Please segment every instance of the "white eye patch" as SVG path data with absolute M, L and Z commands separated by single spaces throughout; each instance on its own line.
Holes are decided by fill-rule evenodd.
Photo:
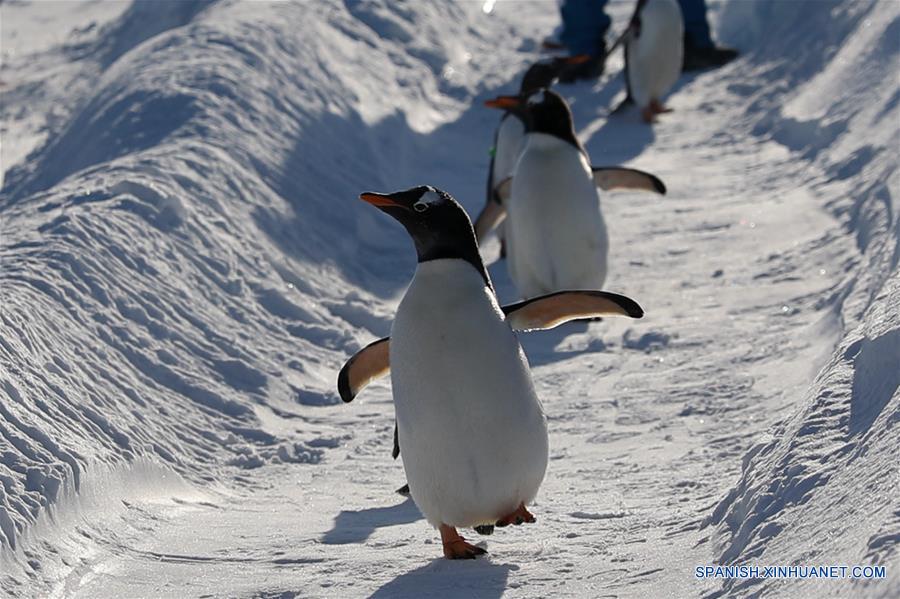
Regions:
M 418 212 L 423 212 L 433 205 L 441 204 L 444 200 L 436 191 L 430 190 L 423 194 L 417 202 L 413 205 L 413 209 Z

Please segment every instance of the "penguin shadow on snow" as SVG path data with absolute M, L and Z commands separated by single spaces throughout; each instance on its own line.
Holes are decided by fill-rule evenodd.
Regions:
M 620 73 L 606 77 L 601 83 L 591 84 L 584 82 L 578 82 L 571 84 L 555 84 L 554 89 L 564 97 L 570 105 L 576 130 L 588 123 L 599 118 L 611 116 L 612 110 L 619 104 L 615 97 L 620 94 L 624 99 L 624 76 Z
M 583 83 L 571 85 L 557 85 L 556 89 L 568 100 L 572 112 L 574 124 L 579 137 L 590 155 L 592 164 L 598 166 L 604 165 L 623 164 L 641 154 L 655 139 L 653 127 L 642 122 L 637 108 L 633 106 L 625 107 L 621 110 L 615 111 L 625 96 L 624 73 L 620 72 L 603 81 L 598 88 L 590 87 Z M 586 134 L 586 126 L 599 119 L 604 119 L 603 124 L 594 133 Z
M 473 560 L 449 560 L 438 558 L 421 567 L 401 575 L 379 588 L 371 595 L 369 599 L 395 599 L 429 597 L 440 598 L 477 597 L 481 599 L 499 599 L 505 592 L 510 571 L 519 570 L 518 566 L 507 564 L 493 564 L 488 556 Z
M 654 126 L 641 121 L 639 110 L 633 105 L 625 108 L 607 118 L 603 125 L 588 138 L 582 140 L 592 160 L 592 164 L 597 166 L 606 165 L 624 165 L 642 154 L 655 140 Z
M 379 528 L 412 523 L 422 519 L 422 515 L 412 500 L 408 498 L 404 502 L 388 507 L 380 507 L 357 510 L 343 510 L 335 517 L 333 528 L 324 534 L 320 542 L 326 544 L 340 544 L 363 543 Z
M 613 106 L 603 125 L 587 138 L 582 140 L 595 165 L 616 164 L 624 164 L 640 156 L 655 140 L 654 126 L 641 121 L 640 109 L 634 104 L 628 105 L 616 110 L 624 98 L 624 94 L 613 102 L 613 97 L 620 91 L 624 92 L 624 73 L 608 81 L 602 91 L 603 104 Z M 681 89 L 689 85 L 699 76 L 704 73 L 701 71 L 682 74 L 664 100 L 664 104 L 668 105 Z M 572 108 L 576 126 L 599 116 L 595 113 L 588 112 L 591 107 L 581 108 L 578 103 L 573 103 Z M 689 118 L 677 109 L 659 117 L 660 121 Z
M 607 344 L 603 341 L 601 331 L 597 328 L 602 326 L 602 322 L 573 321 L 551 330 L 530 332 L 519 336 L 519 341 L 523 348 L 529 363 L 533 367 L 541 366 L 560 362 L 570 358 L 587 354 L 605 352 L 608 348 Z M 586 347 L 580 347 L 572 349 L 565 349 L 559 348 L 569 336 L 578 334 L 589 334 L 591 338 Z
M 549 330 L 517 333 L 518 340 L 526 354 L 529 364 L 533 367 L 555 363 L 580 354 L 605 351 L 607 347 L 600 336 L 600 329 L 596 328 L 603 322 L 590 323 L 585 321 L 573 321 Z M 501 305 L 517 302 L 521 299 L 517 290 L 508 273 L 506 259 L 500 259 L 490 264 L 488 270 Z M 571 350 L 558 350 L 557 347 L 571 335 L 588 333 L 593 331 L 594 335 L 586 348 Z
M 519 569 L 515 565 L 495 564 L 490 561 L 490 555 L 476 560 L 448 560 L 442 557 L 436 558 L 420 568 L 401 574 L 375 591 L 371 598 L 400 598 L 476 596 L 485 599 L 500 598 L 506 589 L 509 572 Z M 423 518 L 411 498 L 392 506 L 354 510 L 343 510 L 335 517 L 333 528 L 324 534 L 320 542 L 326 544 L 364 543 L 378 528 L 413 523 Z

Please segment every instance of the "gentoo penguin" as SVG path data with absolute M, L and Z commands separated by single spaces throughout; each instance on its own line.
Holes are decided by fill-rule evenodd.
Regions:
M 587 153 L 576 136 L 569 107 L 563 98 L 551 90 L 544 90 L 525 102 L 518 97 L 508 96 L 498 99 L 498 105 L 523 110 L 527 116 L 526 139 L 510 185 L 506 225 L 508 270 L 522 297 L 528 298 L 558 290 L 600 288 L 605 281 L 607 270 L 608 236 L 600 209 L 598 189 L 642 189 L 664 194 L 666 188 L 659 179 L 645 172 L 619 167 L 591 167 Z
M 629 25 L 625 45 L 625 73 L 628 96 L 640 107 L 643 120 L 649 123 L 653 122 L 657 114 L 670 111 L 662 105 L 662 99 L 675 83 L 681 73 L 684 48 L 684 26 L 680 6 L 676 0 L 639 0 Z
M 516 524 L 536 520 L 525 506 L 534 499 L 543 478 L 549 456 L 546 419 L 534 389 L 527 361 L 512 329 L 546 329 L 562 322 L 591 315 L 643 316 L 641 308 L 631 299 L 615 294 L 593 291 L 566 291 L 501 309 L 478 251 L 472 225 L 462 207 L 448 194 L 427 185 L 392 194 L 364 193 L 359 197 L 397 219 L 412 237 L 419 260 L 415 275 L 398 308 L 389 339 L 379 340 L 360 351 L 347 362 L 337 378 L 341 397 L 349 402 L 371 379 L 390 371 L 403 463 L 413 499 L 428 522 L 440 531 L 444 555 L 449 558 L 473 558 L 486 550 L 468 543 L 458 533 L 456 528 Z
M 486 198 L 485 206 L 475 222 L 476 236 L 480 242 L 489 231 L 500 224 L 504 215 L 502 208 L 504 198 L 498 192 L 504 182 L 510 179 L 521 149 L 525 134 L 525 114 L 514 108 L 505 109 L 495 134 L 488 174 Z M 518 96 L 524 100 L 537 91 L 551 86 L 565 66 L 579 64 L 590 58 L 587 54 L 570 57 L 557 57 L 550 61 L 544 61 L 533 64 L 523 75 Z M 501 256 L 505 256 L 502 229 L 497 229 L 501 240 Z M 495 100 L 487 100 L 486 106 L 494 106 Z

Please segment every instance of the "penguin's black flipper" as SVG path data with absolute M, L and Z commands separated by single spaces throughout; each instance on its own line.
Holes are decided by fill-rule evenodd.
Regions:
M 399 456 L 400 452 L 399 439 L 398 430 L 398 426 L 395 418 L 394 442 L 393 450 L 392 451 L 392 456 L 394 460 Z
M 629 58 L 626 36 L 631 40 L 639 38 L 641 30 L 640 12 L 645 2 L 640 0 L 638 2 L 623 39 L 626 43 L 623 47 L 624 63 L 624 77 L 625 81 L 626 97 L 618 107 L 613 110 L 612 114 L 618 113 L 628 106 L 634 104 L 634 102 L 631 85 Z
M 499 126 L 494 135 L 493 144 L 490 150 L 490 158 L 486 188 L 486 194 L 485 205 L 489 204 L 494 198 L 494 189 L 493 182 L 495 162 L 497 142 Z M 507 117 L 505 114 L 503 118 Z
M 635 38 L 640 37 L 642 23 L 641 22 L 641 17 L 640 13 L 646 4 L 647 0 L 638 0 L 635 6 L 635 9 L 629 22 L 629 28 Z
M 663 182 L 656 176 L 640 170 L 622 167 L 592 167 L 594 183 L 602 190 L 629 189 L 645 190 L 665 195 L 667 190 Z
M 389 337 L 385 337 L 367 345 L 348 360 L 340 371 L 337 382 L 339 394 L 344 402 L 351 402 L 361 390 L 373 380 L 387 374 L 390 370 L 389 357 Z
M 551 329 L 568 321 L 603 316 L 625 316 L 633 318 L 641 318 L 644 313 L 642 309 L 636 302 L 625 296 L 608 292 L 588 290 L 574 290 L 557 292 L 502 307 L 511 328 L 518 331 L 527 331 Z

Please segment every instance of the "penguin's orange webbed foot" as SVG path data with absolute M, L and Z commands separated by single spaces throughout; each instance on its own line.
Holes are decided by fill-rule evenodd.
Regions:
M 439 530 L 441 535 L 444 555 L 447 559 L 475 559 L 478 555 L 482 555 L 488 553 L 485 549 L 471 544 L 465 541 L 463 537 L 459 535 L 455 528 L 445 524 L 441 524 Z
M 656 122 L 656 113 L 653 109 L 651 104 L 641 109 L 642 120 L 646 123 L 650 124 Z
M 504 527 L 511 524 L 518 525 L 525 523 L 532 523 L 536 522 L 536 518 L 525 508 L 524 504 L 520 504 L 520 506 L 512 513 L 496 522 L 496 527 Z

